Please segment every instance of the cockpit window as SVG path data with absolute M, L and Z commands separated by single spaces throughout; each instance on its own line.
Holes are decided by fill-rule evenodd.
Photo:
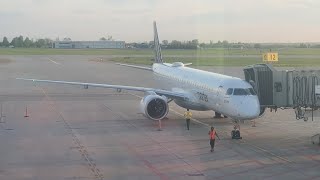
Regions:
M 256 95 L 256 93 L 253 88 L 249 88 L 249 90 L 252 95 Z
M 228 90 L 227 88 L 226 95 L 232 95 L 233 93 L 233 88 L 229 88 Z
M 249 95 L 250 93 L 249 89 L 247 92 L 246 89 L 236 88 L 235 87 L 233 95 Z
M 256 95 L 255 90 L 254 92 L 253 88 L 244 89 L 240 88 L 235 88 L 233 94 L 234 95 Z

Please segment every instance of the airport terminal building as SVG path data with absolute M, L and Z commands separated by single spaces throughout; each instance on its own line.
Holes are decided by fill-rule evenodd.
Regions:
M 69 49 L 88 49 L 86 48 L 93 49 L 120 49 L 125 48 L 125 42 L 123 41 L 56 41 L 54 42 L 53 43 L 52 48 Z

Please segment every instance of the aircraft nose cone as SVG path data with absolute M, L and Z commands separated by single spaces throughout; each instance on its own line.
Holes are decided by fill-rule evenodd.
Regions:
M 257 103 L 257 106 L 251 108 L 249 112 L 248 112 L 246 116 L 247 116 L 248 119 L 253 119 L 258 117 L 260 112 L 260 107 Z
M 259 101 L 257 97 L 251 97 L 246 100 L 242 102 L 240 109 L 241 113 L 240 113 L 243 119 L 253 119 L 258 117 L 260 112 L 260 106 Z

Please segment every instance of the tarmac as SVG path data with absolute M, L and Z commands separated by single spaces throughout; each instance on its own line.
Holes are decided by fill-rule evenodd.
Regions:
M 194 118 L 191 122 L 190 131 L 186 130 L 186 123 L 182 116 L 184 110 L 171 102 L 168 119 L 162 120 L 162 130 L 158 131 L 158 122 L 147 119 L 140 113 L 139 106 L 141 93 L 127 91 L 119 93 L 115 90 L 99 88 L 92 88 L 86 89 L 81 86 L 74 86 L 50 84 L 36 84 L 15 79 L 16 77 L 117 84 L 161 88 L 154 80 L 154 75 L 150 72 L 116 65 L 112 62 L 99 61 L 100 56 L 33 56 L 0 56 L 0 101 L 2 109 L 0 127 L 0 179 L 11 180 L 90 180 L 94 179 L 117 180 L 130 179 L 163 180 L 244 179 L 320 179 L 320 146 L 312 144 L 310 137 L 320 132 L 320 119 L 316 118 L 312 121 L 295 120 L 294 110 L 279 110 L 275 112 L 266 112 L 264 116 L 255 120 L 257 126 L 252 128 L 252 121 L 241 122 L 241 132 L 242 140 L 231 140 L 230 133 L 233 128 L 231 119 L 213 119 L 214 112 L 210 111 L 202 112 L 192 111 Z M 207 70 L 234 76 L 243 77 L 242 67 L 202 67 Z M 210 125 L 214 125 L 221 139 L 216 141 L 215 151 L 211 154 L 208 133 Z M 11 59 L 2 62 L 1 59 Z

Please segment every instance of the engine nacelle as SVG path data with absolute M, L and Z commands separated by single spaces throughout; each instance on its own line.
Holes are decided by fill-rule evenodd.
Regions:
M 143 114 L 149 118 L 149 119 L 156 120 L 160 120 L 164 118 L 168 114 L 169 108 L 166 98 L 155 94 L 150 94 L 152 95 L 148 95 L 143 98 L 140 103 L 140 108 Z

